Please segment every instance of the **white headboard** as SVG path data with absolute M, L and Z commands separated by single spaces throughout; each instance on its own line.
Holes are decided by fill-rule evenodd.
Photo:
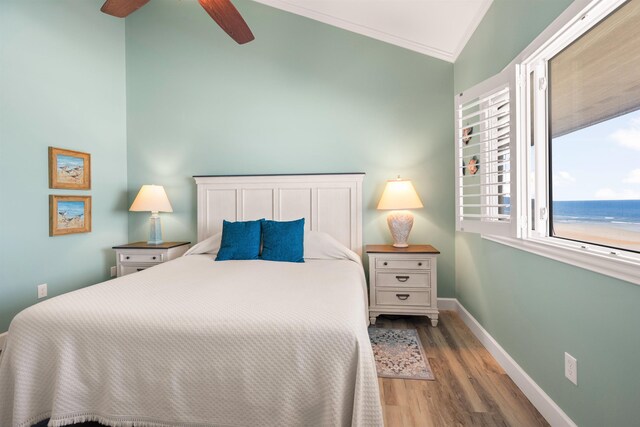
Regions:
M 326 232 L 357 253 L 362 256 L 362 189 L 363 173 L 343 174 L 275 175 L 233 176 L 194 176 L 197 186 L 197 239 L 200 241 L 222 230 L 222 221 L 244 221 L 264 218 L 282 221 L 293 220 L 305 217 L 305 229 Z

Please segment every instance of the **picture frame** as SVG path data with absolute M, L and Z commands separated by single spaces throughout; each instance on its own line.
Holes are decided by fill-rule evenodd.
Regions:
M 66 189 L 87 190 L 91 189 L 91 157 L 89 153 L 82 152 L 54 147 L 48 147 L 49 167 L 49 188 L 54 189 Z
M 91 196 L 49 195 L 49 223 L 50 227 L 49 232 L 49 236 L 54 236 L 70 234 L 91 232 Z

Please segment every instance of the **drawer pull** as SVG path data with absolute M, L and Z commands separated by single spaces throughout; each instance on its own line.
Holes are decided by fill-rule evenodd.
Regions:
M 156 256 L 153 256 L 152 259 L 155 260 L 156 260 Z
M 126 256 L 127 261 L 129 258 L 130 260 L 130 256 Z
M 383 265 L 386 266 L 389 264 L 386 262 L 384 262 Z
M 411 294 L 396 294 L 396 296 L 398 299 L 403 301 L 408 299 L 410 295 Z
M 422 262 L 418 262 L 418 266 L 422 266 L 423 265 Z
M 411 276 L 395 276 L 396 279 L 400 282 L 406 282 L 409 278 Z

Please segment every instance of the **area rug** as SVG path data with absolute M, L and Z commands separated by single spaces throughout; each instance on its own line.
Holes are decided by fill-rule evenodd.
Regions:
M 369 335 L 375 358 L 377 369 L 378 377 L 387 378 L 394 378 L 424 380 L 435 380 L 433 373 L 425 356 L 421 342 L 416 329 L 399 329 L 369 328 Z

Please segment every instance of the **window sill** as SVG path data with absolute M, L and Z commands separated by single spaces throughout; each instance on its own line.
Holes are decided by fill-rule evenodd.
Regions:
M 547 239 L 521 239 L 489 235 L 482 235 L 482 238 L 562 262 L 635 284 L 640 286 L 640 262 L 630 259 L 623 259 L 618 256 L 591 252 L 587 249 L 577 248 L 561 243 L 552 242 Z

